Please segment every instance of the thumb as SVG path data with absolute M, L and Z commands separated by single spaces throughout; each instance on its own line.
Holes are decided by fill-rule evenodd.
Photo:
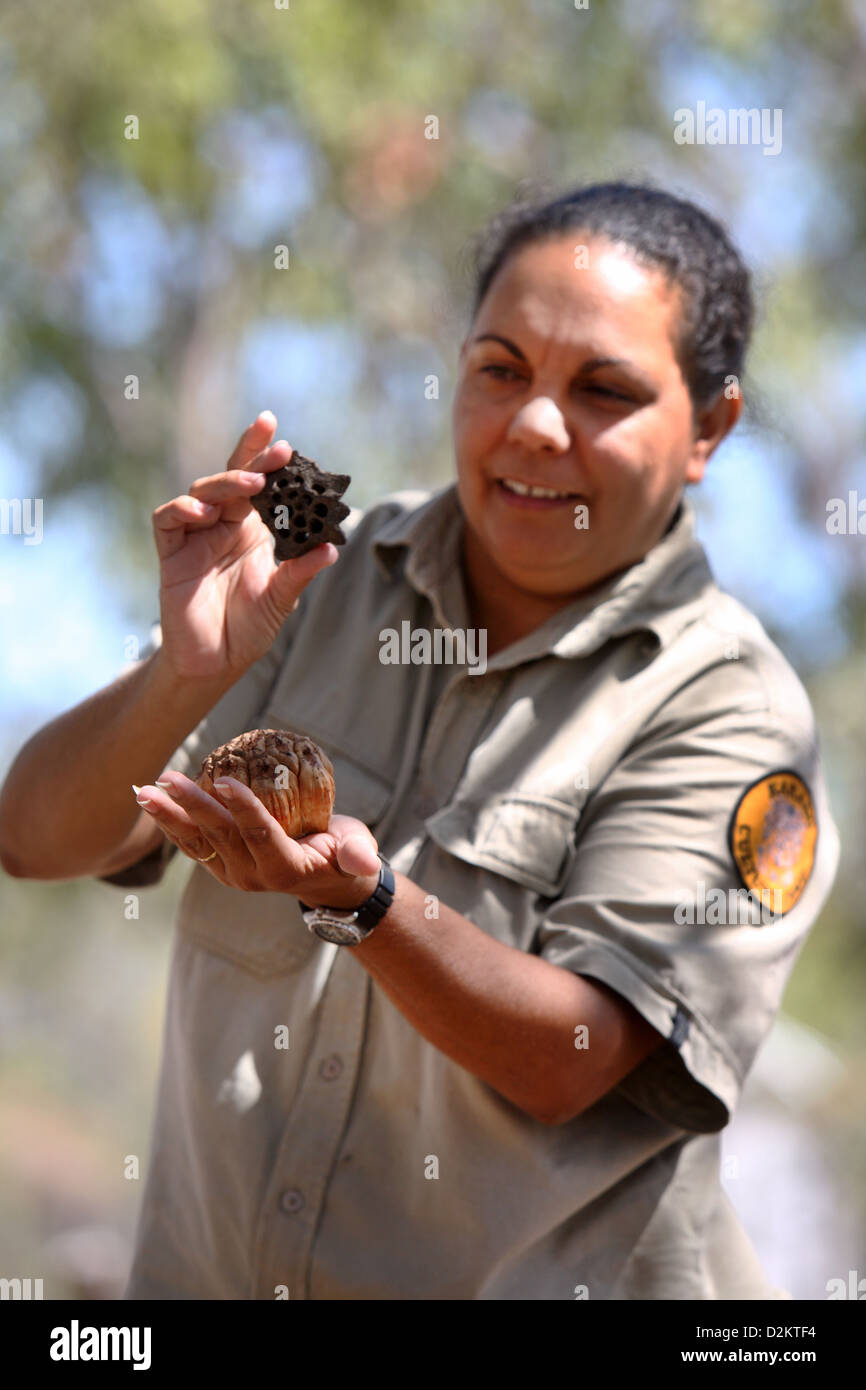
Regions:
M 370 831 L 359 821 L 338 832 L 336 853 L 337 863 L 341 871 L 354 876 L 364 876 L 379 872 L 380 866 L 377 843 Z
M 318 573 L 336 562 L 339 558 L 339 551 L 335 545 L 329 542 L 318 546 L 299 557 L 281 562 L 275 570 L 267 586 L 268 597 L 272 599 L 281 614 L 287 616 L 294 610 L 298 597 Z

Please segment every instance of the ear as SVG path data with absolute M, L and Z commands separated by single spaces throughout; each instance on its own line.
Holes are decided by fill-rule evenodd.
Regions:
M 701 481 L 709 458 L 739 419 L 743 403 L 739 385 L 736 384 L 732 395 L 725 394 L 730 388 L 726 387 L 709 406 L 695 415 L 692 449 L 686 469 L 686 483 L 696 483 Z

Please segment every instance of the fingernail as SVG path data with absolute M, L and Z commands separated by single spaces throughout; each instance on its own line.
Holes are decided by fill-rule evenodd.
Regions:
M 137 797 L 142 789 L 134 784 L 131 784 L 136 797 Z
M 164 781 L 157 781 L 153 784 L 155 785 L 168 790 L 172 790 L 172 784 Z
M 224 779 L 219 779 L 214 782 L 214 789 L 218 791 L 224 798 L 231 799 L 234 794 L 234 790 L 231 784 Z
M 138 804 L 143 807 L 149 806 L 151 803 L 151 799 L 137 797 L 136 799 Z

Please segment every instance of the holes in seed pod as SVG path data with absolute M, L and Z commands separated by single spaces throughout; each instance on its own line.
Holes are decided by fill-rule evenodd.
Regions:
M 296 498 L 298 495 L 299 489 L 296 485 L 291 487 L 287 494 L 286 493 L 287 498 L 292 499 Z
M 312 485 L 313 491 L 319 494 L 325 493 L 326 489 L 324 485 L 320 483 L 313 483 Z
M 294 533 L 293 538 L 296 542 L 301 542 L 306 541 L 309 537 L 306 530 L 299 530 Z
M 313 513 L 320 517 L 326 517 L 328 509 L 326 504 L 322 503 L 316 503 L 313 508 Z
M 316 533 L 321 532 L 323 528 L 323 522 L 317 519 L 313 519 L 310 523 L 310 530 Z
M 276 486 L 279 488 L 284 488 L 288 486 L 288 479 L 283 478 L 276 481 Z

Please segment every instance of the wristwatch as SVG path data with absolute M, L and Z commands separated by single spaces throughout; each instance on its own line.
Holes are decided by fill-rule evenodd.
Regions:
M 379 853 L 380 865 L 379 880 L 374 892 L 355 910 L 346 910 L 322 906 L 312 907 L 298 900 L 308 929 L 326 941 L 340 945 L 357 945 L 368 936 L 392 904 L 395 890 L 395 881 L 392 869 L 387 859 Z

